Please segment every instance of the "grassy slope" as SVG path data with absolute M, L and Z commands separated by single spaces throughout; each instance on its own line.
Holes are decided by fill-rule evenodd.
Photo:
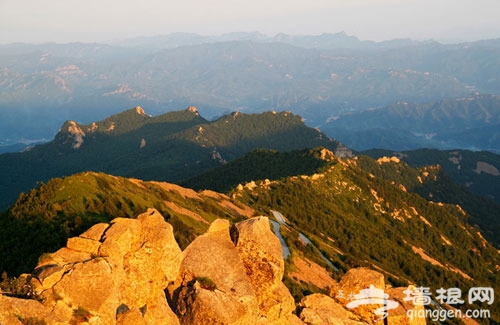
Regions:
M 384 269 L 393 285 L 405 285 L 409 283 L 431 287 L 434 292 L 438 288 L 460 287 L 464 293 L 472 286 L 492 286 L 498 290 L 499 277 L 496 269 L 500 263 L 497 250 L 481 237 L 477 229 L 466 224 L 470 216 L 455 204 L 431 203 L 412 191 L 432 183 L 440 176 L 438 167 L 414 169 L 401 162 L 378 162 L 366 156 L 343 160 L 331 158 L 315 176 L 287 176 L 270 182 L 256 181 L 257 187 L 240 187 L 232 192 L 233 197 L 267 215 L 271 209 L 280 211 L 288 218 L 291 228 L 284 233 L 294 254 L 302 254 L 315 261 L 321 263 L 317 248 L 299 243 L 297 231 L 303 232 L 343 273 L 351 267 L 363 265 Z M 1 269 L 7 270 L 10 274 L 30 270 L 41 253 L 54 250 L 63 245 L 67 237 L 76 235 L 96 222 L 108 221 L 117 216 L 133 217 L 151 206 L 157 208 L 174 226 L 177 239 L 183 248 L 197 235 L 205 231 L 208 224 L 185 216 L 165 203 L 170 202 L 196 213 L 208 222 L 218 217 L 233 219 L 244 218 L 241 212 L 223 207 L 213 197 L 172 185 L 128 179 L 95 173 L 82 173 L 69 177 L 52 180 L 27 194 L 22 194 L 15 205 L 0 218 Z M 288 279 L 286 283 L 297 291 L 314 289 Z M 414 252 L 419 249 L 442 265 L 433 265 Z M 500 312 L 493 306 L 482 306 L 490 309 L 497 320 Z M 268 156 L 274 152 L 258 151 L 250 154 Z M 274 153 L 279 163 L 285 153 Z
M 21 194 L 14 206 L 0 216 L 0 270 L 13 274 L 30 271 L 35 265 L 38 257 L 43 253 L 53 251 L 65 245 L 67 238 L 79 234 L 94 224 L 100 222 L 107 222 L 116 217 L 134 217 L 152 207 L 158 209 L 168 221 L 174 225 L 175 235 L 181 247 L 185 247 L 196 235 L 205 232 L 210 222 L 219 217 L 238 220 L 243 218 L 241 211 L 224 207 L 218 202 L 228 199 L 221 196 L 214 198 L 167 183 L 148 182 L 112 176 L 100 173 L 86 172 L 63 178 L 53 179 L 28 193 Z M 196 213 L 201 219 L 197 220 L 187 216 L 178 209 L 168 206 L 165 201 Z

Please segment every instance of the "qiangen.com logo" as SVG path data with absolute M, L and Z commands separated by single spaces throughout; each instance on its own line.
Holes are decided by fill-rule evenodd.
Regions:
M 459 318 L 489 319 L 491 317 L 490 310 L 486 309 L 470 309 L 463 311 L 460 309 L 444 309 L 432 299 L 432 294 L 429 287 L 409 287 L 403 292 L 406 296 L 403 300 L 412 302 L 414 306 L 427 306 L 434 304 L 439 307 L 436 309 L 408 309 L 407 316 L 411 319 L 424 317 L 436 322 L 441 322 L 448 319 Z M 436 294 L 435 299 L 441 304 L 454 305 L 466 303 L 462 298 L 462 293 L 460 288 L 451 288 L 447 289 L 441 288 L 436 290 Z M 493 304 L 494 300 L 494 290 L 490 287 L 472 287 L 468 292 L 467 298 L 469 305 L 478 302 L 485 302 L 489 305 Z
M 382 317 L 376 321 L 387 318 L 388 314 L 388 310 L 397 308 L 400 304 L 396 301 L 389 300 L 389 295 L 385 293 L 382 289 L 375 288 L 373 284 L 367 289 L 362 289 L 359 294 L 353 296 L 354 300 L 353 300 L 346 305 L 346 307 L 351 309 L 364 305 L 374 304 L 375 305 L 382 305 L 382 307 L 375 309 L 374 314 Z
M 418 287 L 410 286 L 402 293 L 406 295 L 402 300 L 411 302 L 416 308 L 407 308 L 406 315 L 412 320 L 417 318 L 440 322 L 456 318 L 463 318 L 490 319 L 490 311 L 486 309 L 472 309 L 464 311 L 460 309 L 451 308 L 447 309 L 442 308 L 440 304 L 454 305 L 466 303 L 462 298 L 461 288 L 451 288 L 447 289 L 441 288 L 436 291 L 435 300 L 432 299 L 432 294 L 429 287 Z M 381 317 L 377 321 L 383 320 L 386 322 L 390 310 L 398 308 L 399 304 L 397 301 L 389 299 L 389 295 L 385 293 L 382 289 L 375 288 L 373 284 L 369 288 L 360 290 L 359 294 L 350 293 L 348 297 L 349 303 L 345 306 L 351 309 L 356 308 L 362 305 L 376 305 L 383 306 L 374 310 L 374 314 Z M 476 302 L 486 303 L 490 306 L 494 301 L 494 292 L 493 288 L 485 287 L 474 287 L 469 290 L 467 297 L 468 303 L 472 304 Z M 424 308 L 433 304 L 436 309 Z M 345 298 L 342 292 L 342 297 L 338 296 L 336 298 Z

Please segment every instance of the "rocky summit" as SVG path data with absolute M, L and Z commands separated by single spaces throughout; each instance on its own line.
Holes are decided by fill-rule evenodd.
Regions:
M 0 324 L 176 324 L 352 324 L 375 323 L 378 318 L 373 312 L 377 307 L 362 306 L 358 308 L 349 307 L 347 299 L 339 299 L 339 292 L 351 290 L 359 291 L 374 285 L 381 290 L 385 289 L 384 276 L 376 271 L 363 268 L 350 270 L 340 282 L 332 281 L 330 296 L 317 293 L 304 297 L 301 302 L 296 302 L 282 281 L 285 267 L 279 240 L 272 231 L 267 217 L 253 217 L 231 225 L 228 220 L 218 219 L 213 222 L 206 233 L 199 236 L 182 252 L 175 240 L 172 227 L 156 209 L 149 209 L 135 219 L 117 218 L 108 223 L 98 223 L 77 237 L 69 238 L 66 246 L 53 253 L 41 256 L 33 273 L 21 275 L 32 289 L 36 299 L 22 299 L 0 294 Z M 396 324 L 423 324 L 426 320 L 406 317 L 406 310 L 412 306 L 401 304 L 397 310 L 389 312 L 389 320 Z M 392 288 L 392 292 L 400 298 L 402 289 Z

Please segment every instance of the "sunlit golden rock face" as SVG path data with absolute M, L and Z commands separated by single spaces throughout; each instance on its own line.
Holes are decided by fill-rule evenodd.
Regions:
M 293 297 L 282 282 L 284 267 L 280 243 L 271 230 L 268 217 L 256 217 L 231 225 L 228 220 L 218 219 L 213 221 L 206 233 L 198 237 L 182 252 L 174 238 L 172 227 L 156 209 L 149 209 L 135 219 L 117 218 L 108 223 L 99 223 L 77 237 L 69 238 L 66 246 L 53 253 L 43 255 L 33 273 L 26 276 L 42 301 L 30 300 L 29 305 L 19 299 L 1 296 L 0 321 L 11 322 L 18 315 L 25 318 L 42 319 L 51 324 L 78 322 L 87 322 L 91 324 L 195 324 L 215 322 L 227 324 L 245 324 L 264 323 L 287 324 L 300 321 L 292 313 L 295 309 Z

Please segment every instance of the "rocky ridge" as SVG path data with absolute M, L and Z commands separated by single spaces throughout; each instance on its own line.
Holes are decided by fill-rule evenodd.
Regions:
M 288 112 L 251 114 L 237 113 L 230 114 L 213 121 L 209 121 L 200 116 L 196 108 L 192 106 L 184 110 L 168 112 L 154 117 L 146 114 L 142 107 L 136 107 L 89 124 L 80 124 L 72 120 L 65 122 L 52 141 L 34 147 L 22 153 L 9 153 L 0 155 L 0 209 L 6 209 L 21 192 L 25 192 L 36 186 L 37 182 L 45 182 L 51 179 L 90 170 L 121 176 L 150 180 L 165 181 L 179 183 L 243 156 L 250 151 L 259 148 L 287 151 L 309 148 L 324 147 L 334 152 L 338 157 L 353 156 L 352 152 L 340 143 L 321 132 L 306 125 L 301 117 Z M 24 173 L 25 168 L 34 172 Z M 137 164 L 139 160 L 145 164 Z
M 156 209 L 150 209 L 135 219 L 117 218 L 108 223 L 98 223 L 79 236 L 68 239 L 66 246 L 53 253 L 43 255 L 32 273 L 23 275 L 36 293 L 38 300 L 15 298 L 0 294 L 0 324 L 22 324 L 28 321 L 43 321 L 47 324 L 83 323 L 88 324 L 291 324 L 358 324 L 375 322 L 374 309 L 369 307 L 346 309 L 347 300 L 339 299 L 339 291 L 360 290 L 373 284 L 383 290 L 385 286 L 383 274 L 367 269 L 355 269 L 347 273 L 341 281 L 330 288 L 330 295 L 314 294 L 307 296 L 297 305 L 289 291 L 282 281 L 285 266 L 279 241 L 272 231 L 267 217 L 255 217 L 231 225 L 228 220 L 218 219 L 213 222 L 206 233 L 199 236 L 182 252 L 175 240 L 172 227 Z M 399 312 L 389 313 L 389 319 L 398 324 L 422 324 L 426 320 L 405 318 L 406 309 L 413 306 L 401 305 Z

